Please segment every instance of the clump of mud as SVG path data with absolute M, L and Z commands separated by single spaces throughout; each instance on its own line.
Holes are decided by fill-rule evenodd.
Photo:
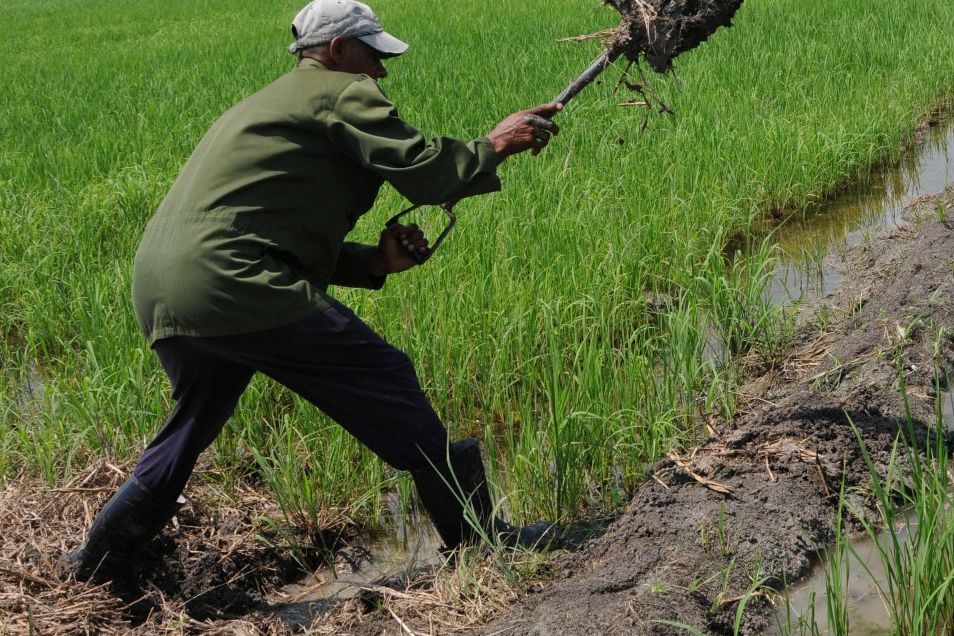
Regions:
M 665 72 L 672 67 L 673 59 L 682 53 L 695 48 L 722 26 L 730 26 L 733 16 L 742 4 L 742 0 L 604 0 L 608 4 L 615 7 L 623 16 L 622 24 L 612 32 L 608 48 L 612 57 L 623 55 L 633 63 L 644 57 L 652 69 L 658 72 Z

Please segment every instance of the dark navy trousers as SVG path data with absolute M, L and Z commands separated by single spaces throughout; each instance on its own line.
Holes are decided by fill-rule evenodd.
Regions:
M 318 407 L 391 466 L 400 469 L 411 469 L 444 461 L 448 440 L 446 430 L 424 394 L 409 357 L 386 342 L 343 305 L 335 302 L 331 307 L 311 317 L 289 325 L 258 332 L 218 337 L 172 337 L 159 340 L 153 345 L 171 383 L 175 407 L 157 437 L 144 451 L 133 473 L 159 499 L 174 499 L 181 493 L 199 457 L 221 431 L 255 372 L 264 373 Z

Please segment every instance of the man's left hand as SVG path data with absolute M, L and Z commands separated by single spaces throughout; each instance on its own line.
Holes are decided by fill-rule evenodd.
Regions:
M 417 225 L 412 224 L 408 225 L 394 224 L 384 229 L 381 233 L 376 253 L 371 262 L 369 269 L 371 275 L 378 277 L 407 270 L 420 263 L 412 255 L 412 251 L 425 256 L 428 252 L 428 241 Z

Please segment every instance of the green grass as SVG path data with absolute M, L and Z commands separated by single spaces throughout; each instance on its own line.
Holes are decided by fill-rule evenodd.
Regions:
M 900 142 L 931 109 L 954 98 L 954 5 L 949 0 L 804 2 L 800 0 L 748 0 L 731 28 L 679 61 L 677 77 L 652 78 L 677 115 L 652 117 L 644 133 L 639 109 L 618 107 L 612 77 L 586 90 L 558 118 L 564 131 L 541 157 L 518 156 L 503 168 L 504 192 L 460 203 L 458 228 L 427 266 L 394 278 L 382 292 L 332 291 L 413 358 L 428 392 L 453 434 L 485 437 L 499 490 L 516 519 L 597 513 L 620 504 L 639 481 L 644 463 L 693 437 L 698 413 L 733 410 L 733 373 L 705 354 L 713 339 L 733 351 L 755 349 L 770 358 L 785 344 L 785 318 L 762 302 L 759 290 L 773 252 L 768 244 L 746 255 L 722 256 L 726 238 L 773 205 L 797 207 L 822 199 L 877 161 L 897 155 Z M 53 482 L 97 457 L 131 461 L 160 425 L 170 405 L 164 377 L 131 316 L 129 296 L 131 262 L 141 231 L 199 137 L 221 112 L 290 68 L 288 25 L 300 3 L 95 0 L 83 2 L 7 0 L 0 9 L 0 139 L 0 475 L 40 473 Z M 405 117 L 433 135 L 480 136 L 512 110 L 549 100 L 597 54 L 598 43 L 556 43 L 556 39 L 612 26 L 617 18 L 596 0 L 456 2 L 380 0 L 374 6 L 388 29 L 413 44 L 409 54 L 391 62 L 384 86 Z M 260 471 L 294 518 L 319 520 L 323 507 L 362 520 L 377 513 L 376 491 L 391 475 L 368 453 L 308 405 L 259 378 L 243 398 L 237 414 L 203 461 L 227 478 Z M 358 239 L 369 240 L 403 203 L 390 189 L 358 227 Z M 25 392 L 30 376 L 44 391 Z

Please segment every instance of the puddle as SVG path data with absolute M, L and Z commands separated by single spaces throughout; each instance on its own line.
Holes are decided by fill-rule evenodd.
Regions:
M 848 600 L 849 634 L 840 636 L 872 636 L 895 633 L 878 586 L 886 588 L 888 579 L 878 549 L 878 543 L 884 546 L 890 546 L 892 540 L 889 532 L 883 531 L 876 542 L 865 536 L 852 540 L 848 556 L 848 579 L 845 593 Z M 784 636 L 791 634 L 812 633 L 808 612 L 813 611 L 820 635 L 829 634 L 825 583 L 827 559 L 816 567 L 808 580 L 796 586 L 789 593 L 787 608 L 783 605 L 776 613 L 777 627 L 766 633 L 771 636 Z M 954 433 L 954 389 L 948 389 L 939 395 L 939 414 L 947 430 Z M 912 512 L 895 532 L 901 545 L 906 543 L 910 535 L 917 528 L 917 518 Z M 808 623 L 803 630 L 797 627 L 799 616 L 805 616 Z
M 851 549 L 847 554 L 848 579 L 845 592 L 848 605 L 848 632 L 837 636 L 873 636 L 893 634 L 894 630 L 884 601 L 879 590 L 879 585 L 887 589 L 888 577 L 878 550 L 878 543 L 865 536 L 851 541 Z M 816 572 L 810 580 L 793 588 L 789 594 L 787 610 L 784 605 L 777 610 L 776 617 L 778 624 L 767 632 L 767 636 L 780 636 L 817 633 L 821 636 L 829 634 L 825 582 L 826 563 L 816 567 Z M 911 533 L 916 531 L 917 519 L 912 513 L 895 532 L 900 544 L 906 543 Z M 891 545 L 891 535 L 885 530 L 877 539 L 883 546 Z M 809 612 L 814 600 L 814 619 L 818 627 L 818 632 L 812 632 Z M 799 628 L 799 616 L 804 616 L 807 624 Z
M 392 510 L 388 537 L 364 547 L 341 550 L 334 565 L 321 568 L 293 584 L 285 586 L 267 599 L 275 616 L 291 627 L 308 628 L 316 617 L 324 615 L 339 602 L 354 597 L 379 585 L 381 581 L 401 578 L 418 570 L 431 568 L 443 562 L 440 555 L 441 541 L 428 521 L 414 516 L 400 516 L 394 513 L 394 498 L 389 498 L 388 503 Z
M 954 433 L 954 390 L 950 389 L 942 392 L 939 397 L 940 407 L 940 413 L 943 424 L 947 432 Z
M 31 359 L 27 362 L 26 377 L 22 384 L 18 389 L 14 398 L 14 404 L 19 411 L 25 413 L 31 410 L 32 405 L 37 404 L 42 401 L 46 394 L 46 387 L 39 372 L 38 366 L 35 360 Z
M 824 257 L 842 246 L 860 243 L 868 232 L 895 228 L 902 224 L 902 211 L 919 196 L 941 192 L 954 181 L 954 125 L 948 122 L 928 129 L 922 141 L 897 165 L 878 168 L 863 182 L 819 206 L 807 209 L 802 217 L 790 220 L 778 229 L 775 236 L 783 255 L 781 263 L 773 274 L 768 296 L 774 304 L 785 304 L 798 299 L 808 300 L 824 296 L 838 289 L 844 279 L 837 269 L 823 264 Z

